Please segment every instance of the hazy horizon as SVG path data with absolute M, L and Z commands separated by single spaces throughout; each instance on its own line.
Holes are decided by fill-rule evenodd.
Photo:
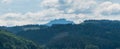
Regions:
M 36 24 L 45 24 L 52 20 L 57 19 L 65 18 L 65 19 L 75 22 L 77 24 L 84 20 L 93 19 L 99 20 L 102 19 L 116 20 L 120 20 L 120 1 L 116 0 L 0 0 L 0 26 L 14 26 L 19 25 Z

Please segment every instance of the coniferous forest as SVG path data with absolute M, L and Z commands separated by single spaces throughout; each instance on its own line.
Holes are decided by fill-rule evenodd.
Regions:
M 120 49 L 120 21 L 104 20 L 85 20 L 85 21 L 79 24 L 53 24 L 52 26 L 40 25 L 27 25 L 21 26 L 7 27 L 1 26 L 0 29 L 1 27 L 0 36 L 0 49 L 42 49 L 40 48 L 45 49 Z M 4 30 L 6 31 L 3 31 Z
M 0 49 L 120 49 L 120 0 L 0 0 Z
M 6 31 L 0 30 L 0 49 L 43 49 L 39 46 L 41 45 L 36 44 L 32 41 L 24 39 L 25 38 L 18 37 L 11 33 Z

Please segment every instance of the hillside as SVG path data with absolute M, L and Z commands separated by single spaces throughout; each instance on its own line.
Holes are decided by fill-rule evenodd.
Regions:
M 0 49 L 41 49 L 40 46 L 31 41 L 21 38 L 16 36 L 11 33 L 4 31 L 0 30 Z
M 66 20 L 67 19 L 56 19 L 54 20 L 53 20 L 49 22 L 45 25 L 50 26 L 51 26 L 55 24 L 74 24 L 74 22 Z
M 35 41 L 35 42 L 45 46 L 48 48 L 55 48 L 60 49 L 64 48 L 69 49 L 71 48 L 76 49 L 74 48 L 81 49 L 119 49 L 120 47 L 120 35 L 119 37 L 120 33 L 120 21 L 104 20 L 87 20 L 82 23 L 80 24 L 56 24 L 51 26 L 47 26 L 41 25 L 43 26 L 39 25 L 41 26 L 37 25 L 39 26 L 36 25 L 37 28 L 40 28 L 38 29 L 33 29 L 34 27 L 34 25 L 32 29 L 32 24 L 30 27 L 30 24 L 27 30 L 26 30 L 16 31 L 15 35 L 16 34 L 18 36 L 20 36 L 27 39 Z M 27 28 L 23 26 L 18 26 L 21 28 L 21 27 L 23 28 Z

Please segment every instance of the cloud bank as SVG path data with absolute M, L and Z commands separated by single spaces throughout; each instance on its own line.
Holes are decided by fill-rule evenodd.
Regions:
M 102 1 L 96 0 L 35 0 L 37 1 L 23 0 L 20 1 L 16 0 L 2 0 L 0 3 L 1 4 L 0 7 L 1 12 L 0 13 L 0 26 L 13 26 L 18 25 L 35 24 L 44 24 L 52 20 L 57 19 L 64 18 L 71 21 L 75 22 L 77 24 L 87 19 L 105 19 L 116 20 L 120 20 L 119 17 L 120 19 L 120 3 L 113 0 L 100 0 Z

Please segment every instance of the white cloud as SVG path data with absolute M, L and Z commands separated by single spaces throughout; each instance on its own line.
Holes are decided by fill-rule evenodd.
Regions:
M 52 7 L 58 7 L 59 5 L 59 0 L 43 0 L 40 4 L 41 7 L 44 8 L 52 8 L 50 7 L 54 8 Z
M 12 3 L 13 0 L 2 0 L 1 3 L 8 4 Z
M 4 25 L 14 26 L 14 25 L 25 25 L 25 24 L 44 24 L 47 23 L 49 20 L 53 20 L 53 19 L 57 18 L 57 15 L 56 14 L 60 14 L 60 13 L 63 13 L 63 11 L 60 11 L 56 9 L 48 9 L 48 10 L 44 10 L 39 12 L 28 12 L 29 13 L 21 14 L 21 13 L 7 13 L 0 16 L 0 20 L 1 21 L 0 24 L 3 24 Z M 51 13 L 50 13 L 51 12 Z M 55 15 L 56 15 L 56 16 Z M 54 16 L 55 16 L 55 17 Z
M 46 15 L 51 14 L 52 15 L 51 19 L 55 18 L 53 19 L 57 18 L 55 19 L 61 18 L 65 18 L 69 20 L 71 20 L 77 23 L 80 23 L 80 21 L 87 19 L 93 18 L 93 16 L 89 15 L 89 12 L 92 12 L 94 9 L 97 3 L 95 0 L 90 0 L 92 1 L 86 0 L 53 0 L 51 1 L 47 0 L 43 0 L 40 5 L 41 6 L 43 7 L 41 8 L 45 8 L 42 10 L 46 10 L 45 11 L 50 9 L 54 10 L 58 10 L 56 11 L 52 11 L 46 12 L 44 13 L 48 13 L 44 15 Z M 61 11 L 63 12 L 58 12 L 57 14 L 57 11 Z M 49 16 L 51 15 L 48 16 L 46 17 L 50 17 Z
M 31 12 L 29 11 L 24 13 L 20 12 L 16 13 L 17 12 L 11 12 L 5 13 L 1 15 L 0 16 L 0 25 L 10 26 L 19 25 L 34 24 L 44 24 L 54 19 L 57 19 L 64 18 L 68 20 L 74 21 L 75 23 L 79 23 L 84 20 L 89 19 L 110 19 L 115 20 L 113 19 L 119 20 L 120 16 L 119 18 L 120 12 L 120 3 L 114 3 L 110 1 L 107 1 L 99 2 L 95 0 L 42 0 L 40 3 L 40 9 L 42 10 Z M 11 3 L 12 0 L 11 1 L 9 0 L 4 0 L 3 4 L 4 3 Z M 15 6 L 17 6 L 16 4 Z M 32 9 L 34 9 L 33 7 Z M 26 10 L 25 8 L 24 10 Z M 9 1 L 11 2 L 8 2 Z M 31 4 L 32 6 L 32 3 Z
M 49 9 L 50 8 L 56 8 L 60 10 L 63 10 L 67 13 L 72 13 L 77 11 L 83 13 L 85 11 L 91 10 L 94 9 L 92 8 L 96 6 L 96 1 L 94 0 L 88 1 L 90 0 L 50 0 L 52 1 L 47 0 L 43 0 L 40 5 L 41 7 L 45 9 L 45 8 Z
M 120 4 L 118 3 L 114 3 L 107 1 L 108 2 L 104 2 L 99 5 L 95 11 L 97 14 L 104 15 L 109 15 L 107 16 L 114 15 L 120 15 Z

